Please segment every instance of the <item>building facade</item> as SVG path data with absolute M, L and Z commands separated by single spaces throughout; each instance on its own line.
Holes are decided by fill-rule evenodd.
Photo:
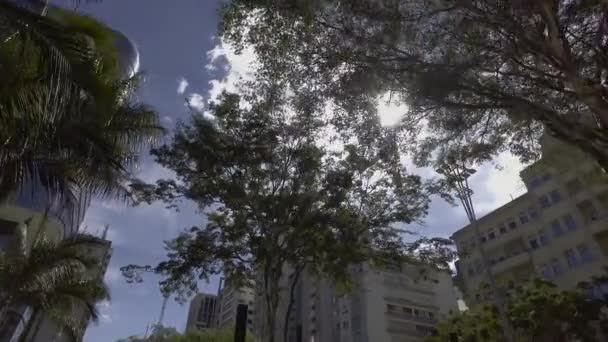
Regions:
M 604 171 L 584 154 L 545 135 L 542 142 L 543 158 L 521 171 L 520 176 L 527 189 L 526 193 L 503 206 L 482 217 L 475 223 L 480 234 L 477 239 L 474 226 L 469 225 L 455 232 L 452 237 L 457 245 L 459 260 L 456 264 L 459 286 L 464 292 L 469 305 L 486 301 L 492 296 L 483 285 L 488 282 L 484 267 L 483 255 L 497 286 L 502 287 L 536 277 L 550 280 L 563 289 L 571 289 L 582 281 L 590 281 L 592 276 L 605 274 L 608 250 L 608 184 Z
M 198 293 L 192 300 L 190 304 L 186 328 L 186 331 L 216 327 L 217 319 L 217 304 L 218 300 L 216 295 Z
M 218 301 L 216 319 L 216 326 L 219 328 L 233 329 L 236 321 L 237 309 L 238 305 L 241 304 L 247 305 L 247 329 L 249 333 L 255 333 L 255 318 L 256 314 L 255 310 L 254 301 L 255 296 L 253 288 L 236 288 L 229 285 L 226 285 L 222 278 L 218 293 Z
M 289 319 L 287 342 L 373 342 L 377 341 L 398 342 L 410 342 L 424 341 L 425 337 L 432 333 L 437 322 L 458 310 L 456 293 L 450 274 L 431 270 L 420 266 L 404 265 L 400 268 L 390 269 L 378 269 L 368 264 L 354 265 L 350 269 L 354 285 L 351 291 L 340 290 L 330 280 L 305 272 L 296 284 L 294 301 Z M 283 341 L 283 322 L 279 321 L 276 335 L 278 341 Z M 284 296 L 280 307 L 283 312 L 288 297 Z

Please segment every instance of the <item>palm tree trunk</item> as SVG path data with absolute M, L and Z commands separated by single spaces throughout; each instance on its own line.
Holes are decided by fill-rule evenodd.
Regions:
M 40 315 L 40 314 L 38 310 L 37 310 L 32 314 L 32 318 L 31 321 L 33 322 L 32 325 L 28 331 L 24 331 L 23 335 L 21 335 L 25 337 L 24 338 L 21 342 L 35 341 L 35 339 L 37 336 L 43 321 L 44 316 Z
M 37 309 L 33 309 L 33 310 L 32 314 L 19 338 L 18 342 L 27 342 L 27 338 L 35 323 L 39 316 L 39 312 Z

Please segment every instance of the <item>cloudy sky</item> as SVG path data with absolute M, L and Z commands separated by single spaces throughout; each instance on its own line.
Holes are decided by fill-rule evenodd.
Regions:
M 146 73 L 146 81 L 139 94 L 141 100 L 154 106 L 158 111 L 165 126 L 171 129 L 177 120 L 188 119 L 188 106 L 202 110 L 206 103 L 223 89 L 233 87 L 240 77 L 245 76 L 253 57 L 249 54 L 237 56 L 215 39 L 218 0 L 105 0 L 88 4 L 81 2 L 80 10 L 87 12 L 125 34 L 138 46 L 142 71 Z M 85 338 L 87 342 L 106 342 L 144 333 L 147 325 L 158 322 L 162 301 L 156 285 L 157 279 L 149 278 L 142 284 L 129 285 L 120 277 L 119 268 L 129 263 L 154 264 L 163 259 L 164 253 L 162 241 L 173 237 L 181 230 L 193 224 L 200 224 L 204 219 L 188 206 L 178 213 L 164 209 L 161 204 L 131 208 L 118 203 L 94 203 L 87 213 L 85 224 L 90 232 L 100 231 L 107 223 L 110 227 L 108 237 L 113 241 L 114 253 L 105 279 L 111 288 L 112 300 L 99 306 L 103 316 L 98 325 L 89 327 Z M 472 180 L 477 208 L 481 213 L 494 209 L 520 194 L 524 189 L 517 176 L 522 166 L 506 154 L 499 159 L 502 171 L 490 166 L 482 167 Z M 453 208 L 437 199 L 424 226 L 408 228 L 433 236 L 447 236 L 465 224 L 463 208 Z M 165 313 L 164 324 L 183 331 L 188 308 L 170 300 Z M 146 156 L 139 172 L 139 178 L 150 181 L 171 175 Z M 383 105 L 383 114 L 386 122 L 394 121 L 404 109 Z M 216 282 L 200 285 L 203 291 L 214 293 L 217 289 Z

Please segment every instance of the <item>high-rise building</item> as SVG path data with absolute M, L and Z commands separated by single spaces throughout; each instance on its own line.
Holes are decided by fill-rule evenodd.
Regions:
M 363 342 L 386 341 L 422 341 L 433 332 L 435 323 L 458 310 L 456 291 L 452 284 L 451 276 L 446 272 L 433 271 L 425 266 L 404 265 L 400 268 L 379 269 L 365 263 L 351 266 L 350 271 L 354 285 L 350 291 L 341 291 L 328 279 L 304 271 L 295 287 L 294 299 L 289 320 L 287 342 Z M 285 317 L 288 292 L 286 287 L 282 294 L 278 317 Z M 284 321 L 279 319 L 275 332 L 277 341 L 283 341 Z
M 222 279 L 220 282 L 220 288 L 218 292 L 217 319 L 216 327 L 221 328 L 225 328 L 229 329 L 234 327 L 236 321 L 237 309 L 238 305 L 241 304 L 247 305 L 248 309 L 247 314 L 247 330 L 252 334 L 255 330 L 254 322 L 256 314 L 254 304 L 254 291 L 250 288 L 238 288 L 225 284 Z
M 217 296 L 215 295 L 199 293 L 191 300 L 189 310 L 186 328 L 186 331 L 216 327 L 217 322 Z
M 480 234 L 479 239 L 475 233 L 475 227 L 471 224 L 455 232 L 452 237 L 456 243 L 460 260 L 456 264 L 458 272 L 458 284 L 464 292 L 469 305 L 487 301 L 492 295 L 483 285 L 489 281 L 483 267 L 482 254 L 498 287 L 515 282 L 521 282 L 534 277 L 544 278 L 553 282 L 563 289 L 571 289 L 582 281 L 589 281 L 592 276 L 605 274 L 604 266 L 608 260 L 608 184 L 605 172 L 594 162 L 581 152 L 559 142 L 549 136 L 542 139 L 543 155 L 541 159 L 525 168 L 520 174 L 521 178 L 527 189 L 526 193 L 480 218 L 475 223 Z

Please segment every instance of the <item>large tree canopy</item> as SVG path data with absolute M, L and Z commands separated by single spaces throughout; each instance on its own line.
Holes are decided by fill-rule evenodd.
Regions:
M 508 149 L 526 161 L 538 156 L 538 139 L 544 127 L 554 136 L 585 151 L 604 167 L 608 168 L 608 119 L 606 31 L 605 1 L 563 0 L 517 1 L 461 0 L 416 1 L 374 0 L 235 0 L 226 5 L 221 28 L 224 38 L 238 48 L 253 45 L 263 69 L 280 69 L 291 74 L 290 81 L 300 85 L 314 85 L 318 96 L 330 98 L 352 113 L 353 104 L 362 101 L 375 102 L 378 96 L 389 92 L 393 98 L 408 106 L 402 122 L 414 144 L 405 144 L 407 150 L 415 150 L 418 163 L 426 164 L 436 147 L 467 144 L 486 156 Z
M 222 272 L 234 286 L 248 285 L 255 279 L 263 290 L 266 316 L 266 336 L 272 335 L 280 289 L 280 281 L 288 266 L 299 271 L 305 268 L 340 281 L 348 281 L 348 265 L 369 260 L 381 265 L 391 262 L 398 263 L 414 256 L 445 268 L 453 253 L 431 253 L 444 241 L 436 239 L 423 243 L 406 243 L 397 223 L 409 223 L 420 219 L 426 214 L 430 195 L 437 191 L 433 183 L 425 183 L 417 176 L 406 173 L 390 133 L 372 122 L 358 127 L 358 138 L 339 139 L 330 144 L 331 130 L 322 118 L 322 108 L 287 92 L 279 80 L 261 75 L 255 83 L 244 85 L 241 95 L 224 93 L 206 114 L 194 114 L 190 122 L 179 126 L 171 143 L 152 152 L 160 164 L 175 172 L 176 180 L 159 180 L 155 185 L 137 184 L 132 185 L 144 201 L 160 200 L 172 205 L 183 198 L 194 201 L 207 216 L 208 223 L 201 227 L 193 227 L 167 244 L 168 259 L 152 269 L 166 277 L 162 284 L 165 291 L 188 295 L 195 290 L 198 279 Z M 124 271 L 133 271 L 138 267 L 126 267 Z
M 566 291 L 560 290 L 552 283 L 538 279 L 511 289 L 511 295 L 507 307 L 507 316 L 514 329 L 516 340 L 521 342 L 534 341 L 552 342 L 567 341 L 598 341 L 599 337 L 606 333 L 606 298 L 599 296 L 590 296 L 591 290 L 597 289 L 600 284 L 605 284 L 606 279 L 603 277 L 589 283 L 583 283 L 574 290 Z M 438 325 L 436 335 L 428 339 L 428 342 L 457 341 L 506 341 L 501 327 L 497 318 L 497 310 L 492 305 L 483 305 L 462 313 L 456 314 Z

